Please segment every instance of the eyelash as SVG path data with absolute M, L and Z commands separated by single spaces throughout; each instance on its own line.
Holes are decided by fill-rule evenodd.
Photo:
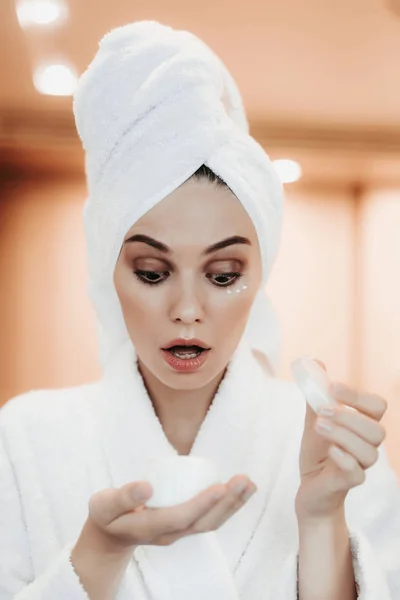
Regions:
M 170 275 L 169 271 L 164 272 L 158 271 L 145 271 L 137 270 L 133 273 L 139 281 L 144 284 L 152 286 L 159 285 L 168 279 Z M 207 274 L 206 276 L 209 280 L 212 277 L 232 277 L 232 280 L 228 281 L 228 283 L 212 283 L 216 287 L 225 288 L 234 285 L 244 274 L 237 272 L 229 272 L 231 273 Z M 159 275 L 164 275 L 166 279 L 160 279 L 156 281 L 151 281 L 145 278 L 154 274 Z

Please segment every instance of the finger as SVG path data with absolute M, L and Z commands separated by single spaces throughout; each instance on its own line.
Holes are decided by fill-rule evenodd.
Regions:
M 116 519 L 127 513 L 132 512 L 151 497 L 153 491 L 149 482 L 134 482 L 126 485 L 120 488 L 111 488 L 107 490 L 103 490 L 92 496 L 89 502 L 89 507 L 90 513 L 96 520 L 100 524 L 106 527 Z
M 355 458 L 363 468 L 370 468 L 378 459 L 379 455 L 376 447 L 368 443 L 350 430 L 335 424 L 328 420 L 319 418 L 316 424 L 316 429 L 319 434 L 328 439 Z
M 385 413 L 388 407 L 386 400 L 380 396 L 375 394 L 360 393 L 350 388 L 344 384 L 335 382 L 331 384 L 330 390 L 336 400 L 354 408 L 377 421 L 380 421 Z
M 166 546 L 170 545 L 179 539 L 183 537 L 188 534 L 184 532 L 180 531 L 178 532 L 177 532 L 166 534 L 161 535 L 156 538 L 156 545 L 161 546 Z
M 359 411 L 350 409 L 343 405 L 338 407 L 329 407 L 333 414 L 332 415 L 329 420 L 335 424 L 340 425 L 348 429 L 369 443 L 377 447 L 381 445 L 386 436 L 386 431 L 382 424 L 364 414 L 360 413 Z
M 225 485 L 219 484 L 209 488 L 192 499 L 184 503 L 172 507 L 160 508 L 147 508 L 143 512 L 137 513 L 135 524 L 137 531 L 146 531 L 151 537 L 155 537 L 173 534 L 185 531 L 212 509 L 212 508 L 227 492 Z
M 190 530 L 191 533 L 201 533 L 216 530 L 244 505 L 250 497 L 250 492 L 253 493 L 256 491 L 256 486 L 246 478 L 240 478 L 236 477 L 228 483 L 228 492 L 213 508 L 200 519 L 194 523 Z
M 330 478 L 330 487 L 331 491 L 336 492 L 345 491 L 352 487 L 355 487 L 364 483 L 366 476 L 364 469 L 363 469 L 355 458 L 335 445 L 331 445 L 328 451 L 330 457 L 338 468 L 338 472 L 334 476 Z
M 323 362 L 318 359 L 314 359 L 316 363 L 317 362 L 325 371 L 327 371 L 327 367 L 326 366 Z

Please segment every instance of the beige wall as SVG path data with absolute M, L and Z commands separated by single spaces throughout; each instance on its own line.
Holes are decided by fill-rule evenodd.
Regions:
M 80 384 L 97 373 L 93 312 L 86 296 L 86 275 L 85 252 L 81 210 L 85 192 L 82 182 L 38 182 L 14 185 L 2 195 L 1 209 L 2 233 L 0 237 L 0 329 L 2 333 L 0 347 L 1 372 L 0 379 L 0 404 L 9 397 L 32 388 Z
M 280 375 L 286 378 L 290 377 L 289 363 L 293 358 L 302 354 L 310 354 L 323 360 L 327 366 L 332 379 L 341 380 L 361 390 L 380 394 L 390 402 L 384 422 L 388 432 L 386 444 L 391 462 L 400 475 L 400 193 L 400 189 L 373 188 L 354 194 L 351 189 L 333 192 L 318 190 L 299 193 L 287 187 L 287 205 L 282 248 L 268 286 L 269 292 L 283 325 L 283 349 Z
M 282 324 L 283 349 L 280 373 L 285 379 L 290 377 L 289 362 L 298 356 L 306 353 L 319 358 L 327 365 L 333 377 L 353 382 L 358 359 L 354 354 L 353 300 L 354 292 L 354 259 L 353 246 L 354 224 L 354 200 L 350 189 L 294 191 L 287 185 L 285 215 L 281 250 L 267 287 Z
M 400 295 L 400 205 L 395 190 L 371 190 L 362 197 L 355 197 L 351 189 L 302 189 L 288 186 L 282 248 L 268 287 L 283 326 L 283 351 L 280 375 L 289 378 L 289 361 L 302 354 L 311 354 L 325 361 L 332 377 L 384 395 L 390 402 L 387 443 L 391 460 L 400 474 L 400 462 L 398 458 L 400 423 L 400 321 L 399 317 Z M 97 363 L 94 317 L 86 292 L 86 263 L 81 213 L 86 191 L 81 179 L 12 184 L 1 194 L 0 215 L 0 405 L 16 394 L 33 388 L 75 385 L 90 380 L 100 374 Z
M 361 345 L 363 352 L 360 372 L 364 385 L 369 389 L 378 391 L 388 399 L 389 405 L 386 421 L 388 432 L 387 446 L 393 463 L 400 474 L 400 189 L 375 188 L 366 192 L 363 199 L 363 206 L 360 233 L 362 263 L 361 268 L 364 290 L 358 308 L 361 314 L 362 328 L 362 336 Z

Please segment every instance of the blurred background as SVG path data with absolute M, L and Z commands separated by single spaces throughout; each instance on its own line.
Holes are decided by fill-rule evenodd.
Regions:
M 286 190 L 286 212 L 282 248 L 267 288 L 282 325 L 282 349 L 279 376 L 290 379 L 289 362 L 303 353 L 323 359 L 332 377 L 364 390 L 379 393 L 389 400 L 387 449 L 392 463 L 400 475 L 400 0 L 271 1 L 205 0 L 197 3 L 180 0 L 110 1 L 84 0 L 0 0 L 0 405 L 15 395 L 33 388 L 71 386 L 99 377 L 94 317 L 87 295 L 86 257 L 81 213 L 86 194 L 83 155 L 73 121 L 71 96 L 77 79 L 96 53 L 98 40 L 113 27 L 145 18 L 192 31 L 210 45 L 232 72 L 242 92 L 254 136 L 276 162 Z

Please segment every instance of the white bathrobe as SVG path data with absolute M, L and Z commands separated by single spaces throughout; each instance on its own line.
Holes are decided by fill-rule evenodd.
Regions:
M 175 453 L 163 432 L 136 367 L 134 352 L 130 343 L 124 346 L 107 369 L 102 381 L 70 389 L 33 391 L 13 399 L 0 410 L 0 600 L 89 600 L 70 562 L 70 554 L 87 516 L 89 497 L 98 490 L 145 478 L 145 462 L 149 455 Z M 258 486 L 258 491 L 242 509 L 215 532 L 185 538 L 167 547 L 146 546 L 137 548 L 125 574 L 117 595 L 118 600 L 296 600 L 298 539 L 294 500 L 299 483 L 298 463 L 305 409 L 304 399 L 294 384 L 274 378 L 265 372 L 243 341 L 233 359 L 195 441 L 191 454 L 216 460 L 224 480 L 238 473 L 247 473 Z M 400 496 L 396 476 L 390 468 L 382 450 L 379 462 L 368 471 L 366 482 L 348 494 L 346 510 L 356 573 L 362 600 L 398 600 L 400 596 Z

